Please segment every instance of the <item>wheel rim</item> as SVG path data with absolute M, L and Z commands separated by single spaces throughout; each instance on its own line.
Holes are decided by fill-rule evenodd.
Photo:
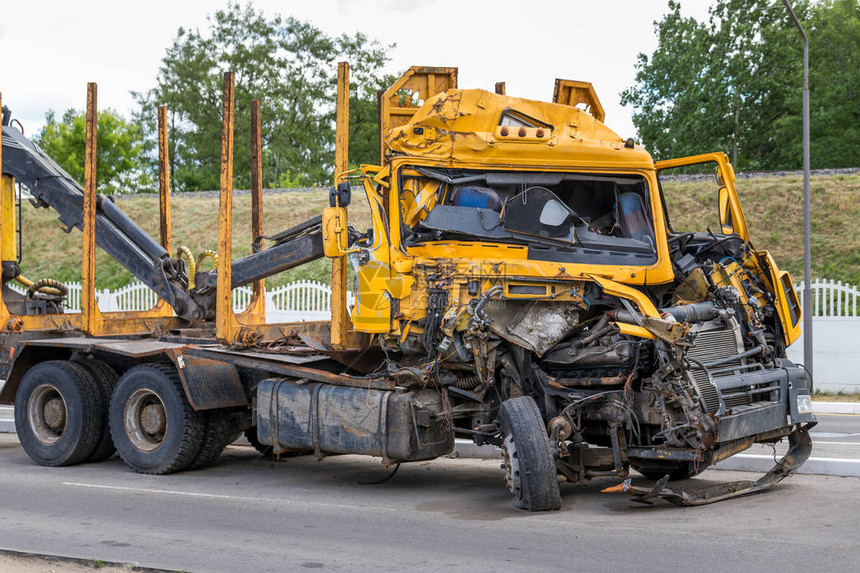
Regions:
M 65 400 L 57 388 L 51 384 L 42 384 L 33 391 L 28 402 L 28 420 L 33 434 L 42 444 L 51 445 L 55 443 L 61 438 L 66 426 L 67 416 L 67 410 Z
M 133 445 L 140 450 L 149 452 L 157 449 L 163 442 L 166 434 L 168 421 L 164 404 L 160 397 L 153 391 L 149 389 L 139 389 L 132 394 L 127 401 L 124 412 L 124 423 L 126 434 Z
M 522 492 L 520 476 L 520 470 L 517 453 L 516 445 L 512 435 L 508 434 L 505 439 L 502 448 L 504 454 L 505 476 L 506 485 L 510 492 L 517 501 L 522 500 Z

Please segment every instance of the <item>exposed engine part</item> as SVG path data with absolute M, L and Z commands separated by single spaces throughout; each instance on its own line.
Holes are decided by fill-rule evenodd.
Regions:
M 490 329 L 503 339 L 524 347 L 540 356 L 571 333 L 579 323 L 581 307 L 575 303 L 562 303 L 538 301 L 516 301 L 506 300 L 504 305 L 487 308 L 485 312 L 493 321 L 490 325 Z
M 445 309 L 448 303 L 448 292 L 443 289 L 434 288 L 428 290 L 428 296 L 427 311 L 422 339 L 422 343 L 427 355 L 434 358 L 438 356 L 439 350 L 437 343 L 437 336 L 441 327 Z

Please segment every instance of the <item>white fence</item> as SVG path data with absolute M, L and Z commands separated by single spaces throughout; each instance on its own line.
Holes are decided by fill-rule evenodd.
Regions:
M 860 316 L 858 310 L 860 291 L 857 287 L 830 280 L 817 280 L 812 283 L 813 305 L 813 363 L 816 388 L 828 391 L 860 392 Z M 330 287 L 318 281 L 303 280 L 266 291 L 266 318 L 269 323 L 330 319 Z M 102 311 L 147 310 L 158 302 L 155 293 L 141 283 L 134 283 L 116 290 L 96 290 L 96 297 Z M 68 285 L 67 312 L 80 312 L 81 285 L 76 282 Z M 253 292 L 248 286 L 233 290 L 233 309 L 238 312 L 246 308 Z M 796 362 L 803 363 L 803 336 L 788 349 L 789 358 Z M 347 292 L 347 305 L 353 305 L 354 294 Z M 801 299 L 803 283 L 795 286 Z M 9 285 L 21 292 L 25 291 L 16 285 Z
M 840 281 L 823 279 L 815 281 L 811 284 L 813 312 L 813 317 L 857 317 L 858 303 L 860 299 L 860 289 L 855 286 L 844 284 Z M 799 297 L 802 299 L 803 281 L 795 287 Z
M 853 393 L 860 392 L 860 315 L 858 315 L 858 301 L 860 294 L 858 287 L 831 280 L 818 280 L 811 283 L 812 299 L 813 333 L 813 366 L 815 388 L 824 391 Z M 793 362 L 804 363 L 804 336 L 802 335 L 788 350 L 788 356 Z M 803 283 L 796 286 L 801 303 Z
M 330 320 L 330 286 L 320 282 L 311 280 L 303 280 L 267 290 L 265 294 L 267 323 L 314 320 Z M 105 312 L 122 311 L 138 311 L 152 309 L 158 301 L 156 293 L 140 282 L 134 282 L 117 290 L 97 289 L 95 295 L 100 310 Z M 67 283 L 68 292 L 65 309 L 67 313 L 80 313 L 81 283 Z M 234 312 L 240 312 L 246 308 L 250 302 L 253 292 L 252 288 L 245 286 L 233 290 L 232 297 Z M 10 282 L 9 286 L 22 294 L 26 293 L 26 289 Z M 352 305 L 354 300 L 353 292 L 347 292 L 347 306 Z

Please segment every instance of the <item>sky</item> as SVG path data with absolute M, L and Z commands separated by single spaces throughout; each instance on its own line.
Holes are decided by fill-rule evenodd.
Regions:
M 657 44 L 653 24 L 667 12 L 668 0 L 495 0 L 254 0 L 253 5 L 270 16 L 277 13 L 309 21 L 330 35 L 360 31 L 386 45 L 395 43 L 386 72 L 396 73 L 414 65 L 459 67 L 459 87 L 493 89 L 495 82 L 505 81 L 508 95 L 550 101 L 555 77 L 592 82 L 606 111 L 606 123 L 624 138 L 635 135 L 631 109 L 620 106 L 620 92 L 634 83 L 636 54 L 653 52 Z M 48 109 L 60 115 L 68 108 L 84 109 L 87 82 L 97 82 L 99 109 L 110 107 L 127 116 L 135 106 L 130 91 L 145 91 L 155 85 L 159 64 L 180 27 L 207 29 L 206 16 L 227 5 L 227 0 L 147 0 L 139 3 L 119 0 L 31 0 L 27 2 L 6 2 L 0 13 L 0 94 L 30 135 L 42 127 Z M 681 0 L 684 14 L 705 20 L 712 0 Z

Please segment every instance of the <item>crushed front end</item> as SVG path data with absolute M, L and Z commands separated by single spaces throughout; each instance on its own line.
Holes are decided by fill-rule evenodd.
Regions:
M 769 475 L 768 484 L 786 476 L 809 456 L 807 429 L 814 424 L 807 373 L 786 359 L 785 348 L 799 336 L 800 310 L 789 275 L 779 270 L 768 253 L 753 248 L 734 185 L 734 175 L 723 153 L 661 165 L 578 108 L 498 96 L 477 90 L 450 90 L 427 101 L 408 124 L 388 132 L 389 162 L 384 168 L 364 168 L 364 182 L 375 220 L 373 230 L 352 244 L 358 292 L 352 318 L 357 329 L 376 333 L 399 385 L 438 392 L 441 416 L 459 437 L 503 448 L 506 481 L 517 505 L 534 511 L 560 507 L 558 476 L 571 483 L 607 476 L 626 478 L 631 468 L 663 484 L 650 497 L 659 496 L 667 479 L 684 479 L 756 443 L 773 443 L 792 435 L 791 459 Z M 720 227 L 685 233 L 672 228 L 658 170 L 697 163 L 714 163 Z M 749 487 L 729 486 L 708 501 L 751 491 Z

